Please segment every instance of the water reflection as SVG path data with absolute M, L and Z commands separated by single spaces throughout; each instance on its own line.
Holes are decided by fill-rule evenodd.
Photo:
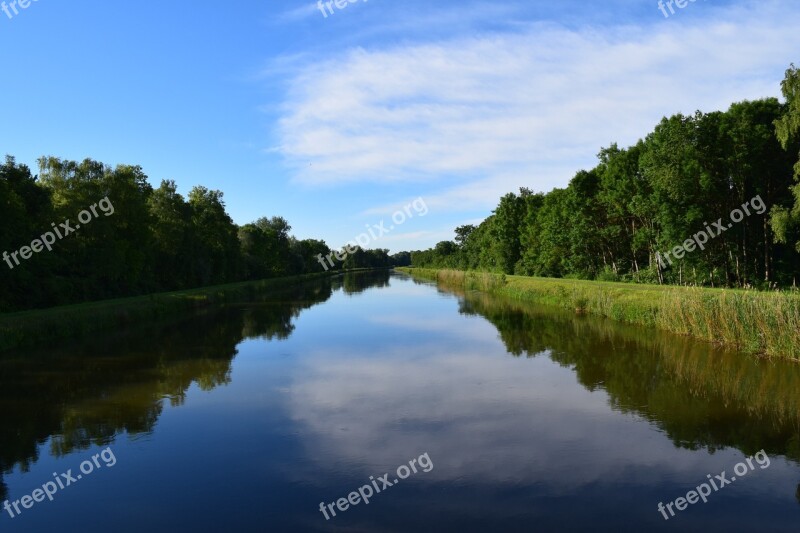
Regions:
M 369 350 L 327 346 L 309 354 L 294 373 L 288 409 L 304 436 L 302 443 L 308 462 L 294 470 L 295 483 L 324 486 L 344 471 L 366 478 L 417 453 L 429 452 L 437 467 L 417 483 L 426 486 L 426 493 L 445 494 L 459 511 L 420 518 L 418 523 L 445 525 L 447 530 L 509 527 L 521 531 L 520 523 L 535 517 L 542 530 L 591 530 L 602 516 L 606 531 L 619 530 L 633 523 L 656 529 L 667 526 L 655 511 L 655 502 L 686 493 L 685 484 L 702 482 L 706 473 L 729 471 L 737 461 L 764 448 L 775 460 L 768 473 L 750 478 L 747 483 L 691 517 L 682 519 L 683 530 L 702 530 L 704 522 L 734 523 L 743 531 L 763 526 L 754 507 L 772 514 L 770 525 L 777 531 L 791 520 L 785 501 L 794 501 L 798 470 L 777 459 L 782 455 L 797 463 L 799 369 L 797 365 L 760 361 L 684 338 L 487 296 L 439 288 L 440 300 L 414 306 L 412 314 L 400 307 L 367 320 L 381 329 L 386 342 Z M 400 514 L 410 501 L 384 502 L 384 517 Z M 446 310 L 456 291 L 460 315 Z M 348 525 L 364 528 L 375 524 L 356 520 Z M 577 501 L 583 514 L 573 513 Z
M 0 356 L 0 461 L 0 502 L 9 497 L 2 476 L 17 467 L 24 473 L 39 459 L 41 445 L 49 441 L 49 454 L 60 457 L 97 445 L 109 445 L 121 432 L 133 435 L 150 433 L 161 415 L 165 400 L 174 406 L 183 405 L 188 388 L 194 384 L 206 391 L 229 384 L 232 364 L 239 344 L 246 339 L 287 339 L 294 330 L 293 320 L 304 310 L 328 300 L 336 289 L 351 294 L 389 285 L 389 271 L 361 275 L 347 274 L 290 287 L 267 294 L 252 294 L 248 301 L 213 311 L 205 311 L 179 321 L 147 324 L 93 340 L 52 349 L 9 352 Z
M 354 295 L 362 293 L 368 289 L 389 287 L 391 274 L 389 270 L 383 270 L 366 273 L 354 273 L 348 272 L 333 278 L 333 285 L 334 289 L 342 288 L 344 293 L 350 295 Z
M 690 449 L 734 447 L 749 455 L 763 448 L 771 454 L 781 454 L 800 462 L 800 366 L 786 362 L 760 360 L 686 338 L 590 317 L 582 317 L 471 292 L 461 295 L 461 313 L 483 316 L 496 327 L 509 352 L 517 356 L 535 356 L 547 351 L 552 360 L 573 369 L 580 383 L 589 391 L 601 388 L 609 393 L 612 407 L 621 411 L 634 413 L 654 422 L 666 432 L 676 445 Z
M 723 526 L 736 530 L 796 526 L 798 478 L 797 456 L 799 370 L 793 365 L 761 362 L 686 339 L 482 295 L 451 290 L 383 273 L 342 275 L 247 299 L 232 306 L 170 324 L 155 324 L 52 352 L 10 354 L 0 359 L 0 469 L 25 471 L 44 454 L 62 456 L 116 440 L 121 460 L 113 479 L 80 489 L 112 493 L 114 500 L 95 530 L 120 521 L 128 505 L 195 531 L 259 531 L 266 523 L 276 531 L 490 531 L 648 530 L 671 529 L 710 531 Z M 686 493 L 686 484 L 703 482 L 706 473 L 720 472 L 764 447 L 773 465 L 674 523 L 661 520 L 654 504 Z M 317 509 L 320 500 L 338 497 L 426 452 L 436 467 L 430 472 L 415 476 L 370 504 L 326 522 Z M 64 504 L 12 524 L 58 524 L 72 509 Z M 28 478 L 8 477 L 14 497 L 50 474 L 39 461 Z M 236 513 L 197 513 L 197 501 L 210 501 Z M 83 513 L 94 502 L 74 491 Z M 119 436 L 126 433 L 142 439 L 127 447 Z M 130 530 L 140 530 L 145 518 L 127 521 Z

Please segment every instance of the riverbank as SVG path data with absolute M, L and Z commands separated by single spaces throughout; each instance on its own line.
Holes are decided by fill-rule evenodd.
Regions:
M 487 273 L 411 268 L 396 269 L 421 278 L 435 280 L 443 284 L 505 295 L 515 299 L 556 306 L 576 312 L 601 316 L 627 323 L 652 327 L 736 348 L 750 354 L 761 355 L 800 361 L 800 295 L 786 292 L 770 292 L 650 285 L 512 276 Z
M 0 315 L 0 352 L 62 340 L 81 338 L 88 334 L 111 330 L 147 321 L 157 320 L 197 311 L 216 305 L 245 300 L 265 291 L 282 287 L 295 283 L 369 269 L 326 272 L 223 285 L 172 292 L 78 304 L 47 309 L 4 314 Z

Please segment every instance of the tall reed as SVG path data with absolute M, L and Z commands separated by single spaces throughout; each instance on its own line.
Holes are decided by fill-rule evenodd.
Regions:
M 800 360 L 800 297 L 791 293 L 719 290 L 713 292 L 694 288 L 674 288 L 664 294 L 659 310 L 657 325 L 664 329 L 718 343 L 733 345 L 749 352 L 788 356 Z
M 400 269 L 415 275 L 435 280 L 447 285 L 502 294 L 520 300 L 553 305 L 576 312 L 597 315 L 628 323 L 656 327 L 668 331 L 737 348 L 748 353 L 767 355 L 800 361 L 800 295 L 784 292 L 768 292 L 674 287 L 574 280 L 504 276 L 486 273 L 425 269 Z

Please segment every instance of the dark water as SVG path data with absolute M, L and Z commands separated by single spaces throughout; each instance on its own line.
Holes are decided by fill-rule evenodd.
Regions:
M 763 362 L 681 338 L 546 309 L 532 308 L 478 294 L 457 294 L 401 276 L 371 273 L 315 282 L 175 323 L 154 325 L 41 352 L 9 353 L 0 357 L 0 501 L 9 499 L 11 511 L 0 509 L 0 531 L 171 532 L 268 531 L 800 531 L 800 365 Z M 672 501 L 724 471 L 734 481 L 665 521 L 656 505 Z M 734 466 L 762 450 L 746 473 L 736 477 Z M 55 473 L 62 485 L 49 500 L 41 487 L 56 488 Z

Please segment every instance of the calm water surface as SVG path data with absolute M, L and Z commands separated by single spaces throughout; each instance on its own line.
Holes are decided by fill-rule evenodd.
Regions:
M 175 322 L 146 326 L 54 349 L 0 355 L 0 500 L 19 501 L 20 514 L 0 509 L 0 531 L 164 532 L 273 531 L 799 531 L 800 523 L 800 365 L 763 362 L 685 339 L 471 293 L 446 290 L 398 274 L 343 275 Z M 667 520 L 656 510 L 724 471 L 737 480 Z M 56 492 L 51 501 L 34 491 L 69 470 L 75 481 Z M 770 459 L 737 478 L 734 465 L 763 449 Z M 340 501 L 364 485 L 373 487 L 369 504 Z M 27 508 L 21 504 L 26 494 L 45 499 Z M 376 492 L 385 473 L 391 486 Z

